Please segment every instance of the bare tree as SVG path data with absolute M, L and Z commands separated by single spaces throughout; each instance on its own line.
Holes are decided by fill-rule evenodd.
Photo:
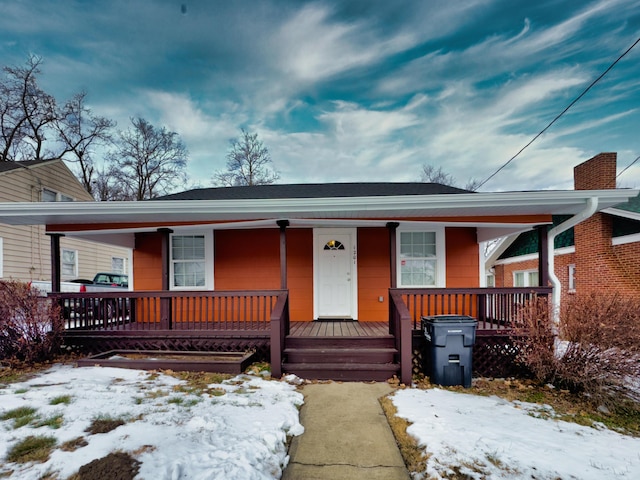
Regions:
M 436 167 L 432 165 L 425 164 L 422 166 L 421 177 L 421 181 L 428 183 L 437 183 L 450 186 L 457 187 L 457 180 L 450 174 L 444 171 L 442 167 Z M 480 181 L 476 179 L 469 179 L 464 188 L 465 190 L 476 191 L 480 185 Z
M 252 134 L 241 128 L 241 135 L 236 139 L 230 141 L 231 146 L 227 154 L 227 171 L 216 171 L 213 176 L 214 184 L 222 186 L 249 186 L 275 183 L 279 178 L 279 174 L 271 168 L 272 161 L 268 150 L 258 138 L 257 133 Z
M 187 176 L 185 170 L 188 157 L 187 148 L 177 133 L 169 131 L 163 127 L 158 129 L 142 118 L 131 118 L 131 126 L 128 130 L 119 132 L 116 141 L 116 149 L 108 154 L 107 158 L 110 164 L 108 174 L 122 189 L 127 200 L 137 200 L 150 199 L 170 192 L 174 187 L 185 183 Z
M 48 133 L 56 119 L 56 103 L 55 98 L 45 92 L 38 86 L 37 77 L 40 72 L 41 58 L 31 55 L 23 67 L 13 67 L 7 66 L 3 68 L 5 78 L 0 83 L 0 161 L 42 160 L 61 157 L 45 148 Z
M 79 172 L 77 176 L 89 194 L 94 195 L 94 182 L 97 174 L 92 156 L 94 147 L 105 144 L 111 141 L 111 129 L 115 126 L 115 122 L 104 117 L 96 116 L 85 104 L 87 93 L 82 91 L 72 97 L 59 112 L 56 127 L 59 142 L 63 144 L 65 159 L 77 164 Z

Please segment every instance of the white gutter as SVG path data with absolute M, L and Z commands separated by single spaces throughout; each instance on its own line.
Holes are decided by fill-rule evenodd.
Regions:
M 547 258 L 549 274 L 549 278 L 553 286 L 552 297 L 552 315 L 557 326 L 559 319 L 559 310 L 561 298 L 561 284 L 555 273 L 554 260 L 554 241 L 556 236 L 592 216 L 597 211 L 598 205 L 598 197 L 591 197 L 586 200 L 587 206 L 575 215 L 564 222 L 550 229 L 548 233 L 547 246 Z

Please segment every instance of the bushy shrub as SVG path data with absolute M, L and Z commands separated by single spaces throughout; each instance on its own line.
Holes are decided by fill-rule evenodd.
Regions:
M 606 404 L 614 401 L 617 393 L 633 397 L 638 395 L 633 385 L 640 377 L 640 300 L 623 296 L 616 293 L 595 293 L 590 295 L 576 296 L 564 304 L 559 314 L 559 322 L 555 324 L 545 300 L 538 299 L 527 305 L 523 312 L 523 326 L 517 329 L 521 337 L 515 337 L 520 347 L 521 354 L 520 359 L 538 381 L 552 384 L 560 388 L 587 395 L 600 404 Z
M 10 363 L 20 362 L 33 363 L 49 360 L 57 353 L 61 343 L 64 324 L 59 312 L 59 307 L 49 299 L 39 296 L 37 291 L 31 288 L 29 284 L 17 281 L 0 281 L 0 360 Z

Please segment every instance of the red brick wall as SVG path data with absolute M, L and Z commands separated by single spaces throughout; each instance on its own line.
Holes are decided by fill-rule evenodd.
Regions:
M 601 291 L 604 287 L 609 291 L 616 291 L 626 295 L 640 296 L 640 279 L 637 274 L 639 260 L 637 254 L 638 247 L 614 248 L 612 244 L 612 216 L 602 213 L 598 213 L 575 227 L 576 265 L 576 292 L 580 294 Z M 611 189 L 616 187 L 616 153 L 602 153 L 574 168 L 574 184 L 576 189 Z

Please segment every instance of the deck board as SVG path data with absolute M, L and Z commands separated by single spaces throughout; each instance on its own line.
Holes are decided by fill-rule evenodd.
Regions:
M 290 327 L 290 335 L 296 337 L 356 337 L 360 336 L 365 337 L 389 336 L 388 323 L 382 322 L 332 321 L 309 321 L 307 322 L 291 322 Z

